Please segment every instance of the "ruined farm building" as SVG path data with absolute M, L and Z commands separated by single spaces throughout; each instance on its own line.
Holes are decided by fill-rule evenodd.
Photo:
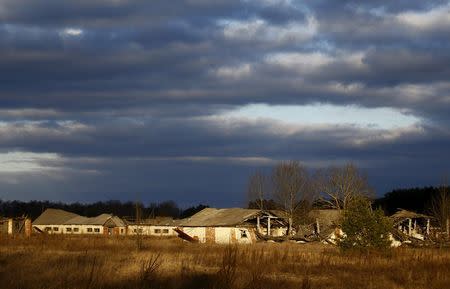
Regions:
M 32 230 L 31 219 L 27 218 L 28 217 L 10 218 L 6 218 L 0 217 L 0 235 L 21 235 L 30 236 Z
M 400 209 L 395 213 L 391 217 L 394 223 L 394 227 L 397 229 L 396 233 L 400 233 L 402 235 L 395 234 L 399 239 L 403 239 L 401 235 L 413 237 L 417 239 L 423 240 L 430 235 L 430 221 L 433 217 L 402 209 Z
M 126 235 L 126 226 L 123 220 L 116 216 L 109 214 L 102 214 L 96 217 L 86 217 L 62 210 L 58 209 L 46 209 L 33 223 L 33 229 L 38 232 L 44 232 L 50 234 L 69 234 L 106 235 Z
M 271 236 L 281 236 L 286 235 L 288 223 L 285 218 L 280 217 L 273 212 L 253 209 L 231 208 L 224 209 L 206 208 L 189 218 L 181 220 L 180 225 L 176 230 L 178 233 L 179 237 L 193 242 L 227 244 L 246 244 L 255 243 L 260 235 Z

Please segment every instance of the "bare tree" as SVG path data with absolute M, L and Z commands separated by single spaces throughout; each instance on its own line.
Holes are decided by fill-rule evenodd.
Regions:
M 448 186 L 446 180 L 443 185 L 440 186 L 438 194 L 433 196 L 431 200 L 431 213 L 436 219 L 440 227 L 442 232 L 446 232 L 448 238 L 449 237 L 450 223 L 450 194 L 448 191 Z
M 251 174 L 249 181 L 247 190 L 249 203 L 250 202 L 255 202 L 258 208 L 258 209 L 262 210 L 264 209 L 264 205 L 265 199 L 267 192 L 267 178 L 262 172 L 258 171 L 256 171 L 252 176 Z
M 342 209 L 346 209 L 349 203 L 357 196 L 369 196 L 372 194 L 372 190 L 369 186 L 366 176 L 362 174 L 358 168 L 350 162 L 342 167 L 330 167 L 327 169 L 318 171 L 315 178 L 315 187 L 319 196 L 319 198 L 322 202 L 327 204 L 331 207 L 339 210 Z
M 312 197 L 309 182 L 309 175 L 306 169 L 297 161 L 291 161 L 287 162 L 282 162 L 275 167 L 272 174 L 273 190 L 274 197 L 281 206 L 291 220 L 294 220 L 300 209 L 305 207 L 304 205 L 310 201 Z M 291 226 L 289 226 L 288 234 L 291 234 Z

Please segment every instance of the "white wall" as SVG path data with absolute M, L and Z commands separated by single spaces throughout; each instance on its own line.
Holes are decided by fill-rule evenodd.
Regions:
M 38 228 L 40 230 L 49 234 L 62 234 L 63 232 L 63 226 L 61 225 L 33 225 L 34 228 Z M 55 230 L 56 227 L 59 230 Z
M 206 228 L 204 227 L 183 227 L 182 229 L 185 233 L 194 238 L 197 237 L 199 241 L 199 242 L 204 243 L 206 242 Z
M 12 235 L 13 233 L 13 219 L 8 219 L 8 226 L 7 231 L 9 235 Z
M 142 235 L 157 236 L 177 236 L 177 233 L 173 230 L 177 227 L 173 226 L 164 226 L 144 225 L 129 225 L 128 228 L 128 234 L 131 235 L 135 235 L 137 234 L 137 230 L 140 229 Z
M 41 231 L 46 232 L 49 234 L 89 234 L 96 235 L 103 234 L 103 226 L 99 225 L 33 225 L 33 227 L 39 228 Z M 88 232 L 88 228 L 92 229 L 92 232 Z M 71 230 L 69 233 L 66 228 L 70 228 Z M 75 228 L 77 228 L 79 232 L 75 232 Z M 50 227 L 50 230 L 46 229 Z M 97 228 L 98 232 L 95 232 Z
M 224 227 L 219 227 L 215 228 L 215 240 L 217 244 L 227 244 L 231 243 L 231 230 L 234 230 L 234 228 Z
M 252 234 L 255 234 L 247 228 L 223 227 L 214 227 L 215 233 L 215 244 L 229 244 L 233 243 L 232 236 L 234 232 L 236 242 L 240 244 L 249 244 L 253 243 L 254 235 L 252 239 Z M 187 234 L 192 237 L 197 237 L 200 243 L 206 243 L 206 227 L 183 227 L 182 230 Z
M 254 234 L 253 232 L 246 228 L 232 228 L 235 230 L 235 234 L 237 242 L 241 244 L 249 244 L 253 243 L 252 234 Z

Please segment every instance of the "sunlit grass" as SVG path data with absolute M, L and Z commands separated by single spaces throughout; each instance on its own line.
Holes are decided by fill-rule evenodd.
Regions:
M 14 239 L 8 238 L 0 239 L 0 284 L 2 289 L 15 288 L 203 288 L 278 288 L 384 288 L 450 288 L 450 251 L 446 249 L 418 249 L 404 248 L 382 253 L 341 253 L 333 246 L 318 244 L 302 244 L 288 243 L 284 244 L 266 243 L 233 247 L 225 246 L 187 243 L 177 239 L 144 239 L 143 249 L 138 252 L 134 238 L 75 237 L 53 236 L 35 236 L 31 239 L 19 238 Z

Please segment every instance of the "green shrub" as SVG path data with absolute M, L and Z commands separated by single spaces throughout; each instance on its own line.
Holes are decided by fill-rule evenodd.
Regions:
M 373 210 L 370 201 L 363 197 L 358 197 L 351 202 L 343 214 L 342 229 L 346 236 L 339 241 L 339 245 L 343 250 L 352 249 L 364 250 L 383 249 L 389 248 L 391 242 L 389 239 L 389 235 L 392 227 L 392 223 L 390 219 L 384 216 L 383 211 L 379 209 Z

